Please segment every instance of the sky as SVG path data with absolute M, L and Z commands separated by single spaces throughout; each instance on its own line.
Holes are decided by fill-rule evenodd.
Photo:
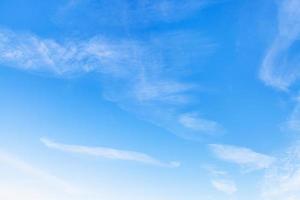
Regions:
M 300 200 L 300 39 L 300 0 L 112 0 L 108 1 L 102 0 L 0 0 L 0 199 L 16 200 L 172 200 Z

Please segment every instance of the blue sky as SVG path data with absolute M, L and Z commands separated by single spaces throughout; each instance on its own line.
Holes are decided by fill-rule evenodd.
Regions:
M 174 0 L 64 0 L 42 1 L 1 0 L 0 6 L 0 199 L 9 200 L 64 200 L 68 199 L 81 200 L 234 200 L 295 200 L 300 198 L 300 154 L 299 143 L 300 121 L 299 84 L 300 72 L 300 0 L 273 1 L 195 0 L 178 1 Z

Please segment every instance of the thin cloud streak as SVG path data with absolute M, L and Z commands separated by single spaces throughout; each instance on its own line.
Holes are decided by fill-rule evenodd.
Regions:
M 23 161 L 16 157 L 12 155 L 2 151 L 0 151 L 0 163 L 2 163 L 19 171 L 34 178 L 44 181 L 44 182 L 60 189 L 64 192 L 70 194 L 77 194 L 79 193 L 77 187 L 76 189 L 64 180 L 61 179 L 40 169 L 35 167 L 28 163 Z
M 220 170 L 211 165 L 206 165 L 208 166 L 204 166 L 204 169 L 212 176 L 210 182 L 214 189 L 218 190 L 219 191 L 228 195 L 232 195 L 238 191 L 235 181 L 232 179 L 227 171 Z
M 237 192 L 237 188 L 235 183 L 231 180 L 221 179 L 215 179 L 211 181 L 211 183 L 215 189 L 228 195 L 232 195 Z
M 237 164 L 243 167 L 246 167 L 247 170 L 256 170 L 265 169 L 271 166 L 275 159 L 273 157 L 259 153 L 247 148 L 228 145 L 214 144 L 210 144 L 209 146 L 211 150 L 219 159 L 236 164 Z
M 98 26 L 104 25 L 108 23 L 116 27 L 129 29 L 135 26 L 145 26 L 160 23 L 179 21 L 192 15 L 206 7 L 217 2 L 213 0 L 189 0 L 183 1 L 163 0 L 165 1 L 157 0 L 147 0 L 139 1 L 141 0 L 123 1 L 113 0 L 109 3 L 106 1 L 100 0 L 96 1 L 86 0 L 85 1 L 81 0 L 73 1 L 75 0 L 70 0 L 57 11 L 56 18 L 57 21 L 71 26 L 70 21 L 74 23 L 78 22 L 78 19 L 74 20 L 73 14 L 77 12 L 84 13 L 80 16 L 84 19 L 88 18 L 87 23 L 93 23 Z M 88 12 L 92 12 L 94 13 L 93 17 L 89 17 Z M 118 9 L 118 13 L 114 11 Z
M 109 159 L 116 160 L 133 161 L 155 166 L 171 168 L 175 168 L 180 166 L 180 162 L 168 162 L 170 163 L 163 162 L 143 153 L 132 151 L 128 151 L 109 148 L 103 147 L 94 147 L 75 145 L 71 145 L 54 142 L 50 140 L 45 138 L 40 138 L 41 142 L 46 146 L 50 148 L 59 150 L 64 152 L 81 154 L 99 157 Z
M 290 131 L 294 133 L 300 133 L 300 101 L 299 96 L 296 101 L 296 104 L 287 120 L 282 124 L 281 129 L 282 131 L 286 131 L 290 132 Z
M 186 114 L 182 114 L 179 118 L 179 123 L 183 125 L 184 127 L 197 131 L 209 134 L 219 134 L 224 132 L 224 130 L 222 126 L 218 123 L 215 121 L 210 120 L 198 117 L 195 113 L 184 113 Z

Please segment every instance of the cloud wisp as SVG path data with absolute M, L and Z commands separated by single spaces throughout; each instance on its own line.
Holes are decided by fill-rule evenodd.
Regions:
M 267 170 L 264 177 L 262 187 L 262 198 L 265 200 L 280 200 L 284 199 L 289 200 L 293 200 L 300 199 L 300 153 L 299 142 L 289 148 L 285 153 L 281 154 L 277 160 L 272 167 Z
M 73 24 L 78 22 L 78 18 L 74 18 L 74 13 L 82 13 L 81 17 L 87 21 L 87 23 L 94 23 L 95 26 L 103 26 L 109 23 L 116 27 L 126 28 L 130 30 L 131 27 L 139 26 L 142 27 L 149 25 L 160 23 L 168 23 L 181 20 L 188 17 L 207 6 L 217 1 L 199 0 L 187 0 L 183 2 L 181 1 L 164 0 L 164 1 L 159 0 L 145 1 L 136 0 L 128 1 L 111 0 L 110 4 L 106 1 L 102 0 L 95 1 L 91 0 L 84 1 L 80 0 L 75 1 L 71 0 L 59 9 L 56 17 L 58 22 L 63 22 L 68 25 L 70 25 L 70 20 Z M 87 13 L 93 12 L 92 16 Z
M 220 192 L 224 193 L 227 195 L 234 195 L 238 190 L 238 189 L 234 180 L 232 179 L 227 171 L 225 171 L 218 169 L 215 167 L 211 165 L 207 165 L 203 167 L 210 175 L 211 177 L 212 175 L 210 182 L 213 188 Z
M 135 59 L 134 53 L 139 52 L 136 45 L 128 41 L 119 41 L 115 43 L 112 42 L 100 37 L 94 37 L 84 41 L 79 40 L 75 41 L 70 40 L 63 42 L 58 42 L 52 39 L 44 39 L 32 34 L 26 33 L 21 34 L 8 30 L 1 29 L 0 32 L 0 63 L 11 67 L 38 72 L 46 72 L 58 75 L 65 75 L 77 73 L 83 73 L 95 71 L 106 73 L 117 76 L 123 75 L 129 68 L 125 70 L 121 66 L 125 63 L 129 66 L 135 66 L 133 63 Z M 128 61 L 133 60 L 132 63 Z
M 215 189 L 228 195 L 232 195 L 237 192 L 237 188 L 234 182 L 230 180 L 222 179 L 215 179 L 211 181 L 211 183 Z
M 183 108 L 188 108 L 193 102 L 193 95 L 197 95 L 200 91 L 197 84 L 181 80 L 178 72 L 188 67 L 189 63 L 204 56 L 203 52 L 210 52 L 215 48 L 212 43 L 204 39 L 198 34 L 191 32 L 174 32 L 150 38 L 146 41 L 138 41 L 126 39 L 113 40 L 99 36 L 84 40 L 76 39 L 56 40 L 49 38 L 42 38 L 30 33 L 18 33 L 8 30 L 0 29 L 0 63 L 6 66 L 37 73 L 47 73 L 55 76 L 66 77 L 88 73 L 96 73 L 101 81 L 103 97 L 107 100 L 112 101 L 122 109 L 133 113 L 140 118 L 186 139 L 198 139 L 206 135 L 214 135 L 220 132 L 220 126 L 217 122 L 182 113 Z
M 300 52 L 298 46 L 299 46 L 300 28 L 300 1 L 296 0 L 284 0 L 278 2 L 278 32 L 263 61 L 260 73 L 260 78 L 268 85 L 281 90 L 287 90 L 300 78 Z M 297 144 L 292 146 L 284 153 L 277 158 L 270 168 L 267 169 L 263 179 L 261 199 L 265 200 L 280 200 L 284 199 L 289 200 L 293 200 L 300 199 L 300 158 L 299 141 Z M 299 98 L 298 98 L 294 109 L 287 121 L 284 123 L 283 128 L 291 131 L 300 132 L 300 125 L 299 121 L 300 115 Z
M 132 151 L 128 151 L 109 148 L 103 147 L 94 147 L 75 145 L 64 144 L 55 142 L 45 138 L 40 138 L 41 142 L 46 146 L 50 148 L 59 150 L 64 152 L 81 154 L 93 156 L 103 158 L 115 160 L 132 161 L 138 162 L 150 165 L 158 166 L 160 167 L 175 168 L 180 166 L 180 162 L 163 162 L 143 153 Z
M 196 130 L 194 131 L 204 132 L 212 134 L 223 133 L 224 131 L 224 129 L 220 124 L 215 121 L 202 118 L 198 117 L 195 113 L 185 113 L 180 116 L 179 119 L 178 118 L 180 124 L 189 129 Z
M 247 148 L 234 146 L 230 145 L 212 144 L 209 145 L 209 146 L 211 150 L 219 159 L 239 165 L 246 168 L 248 170 L 256 170 L 265 169 L 271 166 L 275 159 L 273 157 L 259 153 Z
M 290 131 L 295 133 L 299 133 L 300 131 L 300 104 L 299 97 L 297 98 L 296 104 L 292 111 L 292 112 L 288 118 L 283 124 L 281 127 L 283 131 Z
M 15 169 L 29 176 L 42 181 L 47 184 L 49 184 L 55 188 L 56 188 L 67 194 L 78 194 L 79 189 L 72 186 L 64 180 L 53 175 L 45 171 L 35 167 L 28 163 L 16 157 L 15 156 L 2 151 L 0 151 L 0 163 L 4 163 L 3 164 Z
M 279 2 L 278 27 L 278 32 L 275 38 L 273 43 L 269 49 L 263 61 L 262 66 L 260 72 L 260 77 L 266 84 L 281 90 L 287 90 L 291 84 L 295 82 L 300 76 L 300 72 L 299 68 L 300 64 L 300 54 L 299 49 L 296 48 L 297 44 L 299 44 L 300 28 L 300 2 L 297 0 L 284 0 Z

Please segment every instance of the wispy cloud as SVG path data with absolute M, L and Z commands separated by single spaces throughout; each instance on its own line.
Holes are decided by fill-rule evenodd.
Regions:
M 43 182 L 51 186 L 60 190 L 65 193 L 70 194 L 79 194 L 79 190 L 73 186 L 72 186 L 64 180 L 53 175 L 45 171 L 33 166 L 30 164 L 20 159 L 15 156 L 2 151 L 0 151 L 0 162 L 4 165 L 8 166 L 21 172 L 35 179 L 41 180 Z
M 274 40 L 263 61 L 260 73 L 260 77 L 266 84 L 282 90 L 288 90 L 290 86 L 298 80 L 300 76 L 300 54 L 298 46 L 299 46 L 300 28 L 300 1 L 296 0 L 284 0 L 278 2 L 278 32 Z M 280 200 L 284 199 L 289 200 L 295 200 L 300 199 L 300 156 L 299 143 L 289 148 L 287 152 L 280 155 L 266 172 L 262 187 L 262 200 Z M 284 124 L 283 128 L 298 132 L 300 131 L 300 122 L 299 124 L 300 115 L 299 98 L 298 102 L 289 118 Z
M 163 167 L 171 167 L 171 168 L 180 166 L 180 162 L 168 162 L 170 163 L 163 162 L 143 153 L 132 151 L 128 151 L 109 148 L 103 147 L 91 147 L 87 146 L 71 145 L 54 142 L 50 140 L 45 138 L 41 138 L 41 142 L 48 147 L 51 148 L 66 152 L 84 154 L 92 156 L 100 157 L 108 159 L 119 160 L 132 161 L 139 162 L 147 164 L 152 165 Z
M 137 46 L 129 41 L 119 41 L 115 43 L 112 42 L 100 37 L 94 37 L 85 41 L 73 41 L 69 40 L 64 42 L 58 42 L 52 39 L 44 39 L 32 34 L 21 34 L 8 30 L 1 29 L 0 32 L 0 62 L 7 66 L 19 68 L 25 70 L 30 70 L 40 72 L 49 72 L 58 75 L 64 75 L 96 71 L 113 75 L 118 76 L 124 75 L 125 72 L 135 67 L 134 62 L 136 53 L 140 51 Z M 121 67 L 124 63 L 125 62 L 127 66 L 131 66 L 132 68 L 127 67 L 126 70 Z
M 197 131 L 204 133 L 211 134 L 223 133 L 224 131 L 223 127 L 220 124 L 215 121 L 209 120 L 202 118 L 198 117 L 195 113 L 185 113 L 187 114 L 182 114 L 179 118 L 179 123 L 183 125 L 184 127 Z
M 172 104 L 179 104 L 188 102 L 189 100 L 187 96 L 183 95 L 184 92 L 189 91 L 192 87 L 190 85 L 172 81 L 163 80 L 151 81 L 147 80 L 147 78 L 141 75 L 139 83 L 134 87 L 134 94 L 136 97 L 137 101 L 142 102 L 149 102 L 153 101 L 158 102 L 168 102 Z
M 228 172 L 218 169 L 214 166 L 212 165 L 204 165 L 203 168 L 204 169 L 210 174 L 214 177 L 226 177 L 228 174 Z
M 288 118 L 283 124 L 281 127 L 282 130 L 285 131 L 287 130 L 290 131 L 298 133 L 300 132 L 300 102 L 298 98 L 295 106 L 292 111 L 292 112 Z
M 294 47 L 298 43 L 298 39 L 300 35 L 300 2 L 297 0 L 284 0 L 279 2 L 278 1 L 279 6 L 278 23 L 278 32 L 275 38 L 273 43 L 267 53 L 263 61 L 262 66 L 260 72 L 260 77 L 266 84 L 282 90 L 287 90 L 289 86 L 299 78 L 300 74 L 300 52 Z
M 232 195 L 238 191 L 235 181 L 232 179 L 227 171 L 224 171 L 219 169 L 214 166 L 210 165 L 205 165 L 204 168 L 210 175 L 211 176 L 211 180 L 210 181 L 212 186 L 217 190 L 228 195 Z
M 69 25 L 68 20 L 74 23 L 78 21 L 77 17 L 75 22 L 74 13 L 80 12 L 83 19 L 89 19 L 86 23 L 94 23 L 94 25 L 99 26 L 109 23 L 117 27 L 123 27 L 129 29 L 134 26 L 146 26 L 155 23 L 163 23 L 177 21 L 188 17 L 216 1 L 200 0 L 187 0 L 183 2 L 182 1 L 162 0 L 153 0 L 151 1 L 147 0 L 121 1 L 113 0 L 109 3 L 103 0 L 94 1 L 88 0 L 69 0 L 67 4 L 61 7 L 58 12 L 56 17 L 58 21 L 63 21 L 64 23 Z M 92 16 L 87 13 L 93 12 Z
M 273 157 L 259 153 L 247 148 L 228 145 L 214 144 L 210 144 L 210 148 L 215 155 L 220 159 L 229 162 L 237 164 L 243 167 L 246 167 L 247 170 L 254 170 L 265 169 L 271 166 L 275 159 Z
M 197 83 L 193 83 L 180 79 L 178 72 L 188 67 L 191 62 L 211 53 L 215 47 L 213 43 L 205 39 L 200 35 L 189 31 L 185 32 L 177 31 L 155 37 L 150 37 L 145 41 L 139 41 L 127 39 L 112 40 L 101 36 L 97 36 L 84 40 L 76 39 L 56 40 L 49 38 L 42 38 L 30 33 L 18 33 L 8 30 L 0 29 L 0 63 L 4 66 L 17 68 L 23 70 L 51 74 L 55 76 L 66 77 L 79 74 L 90 73 L 96 73 L 101 81 L 104 98 L 115 103 L 124 110 L 134 113 L 141 118 L 165 129 L 181 137 L 188 139 L 200 138 L 205 134 L 209 135 L 215 132 L 219 132 L 221 126 L 216 122 L 184 114 L 181 110 L 192 104 L 193 95 L 197 95 L 200 91 Z
M 270 169 L 268 169 L 265 175 L 262 187 L 262 196 L 264 200 L 280 200 L 284 199 L 289 200 L 295 200 L 300 199 L 300 153 L 299 142 L 297 144 L 289 148 L 288 151 L 281 155 L 280 155 L 278 159 Z
M 214 179 L 216 180 L 212 180 L 211 183 L 215 189 L 228 195 L 231 195 L 237 192 L 237 188 L 235 183 L 231 180 L 221 179 Z

